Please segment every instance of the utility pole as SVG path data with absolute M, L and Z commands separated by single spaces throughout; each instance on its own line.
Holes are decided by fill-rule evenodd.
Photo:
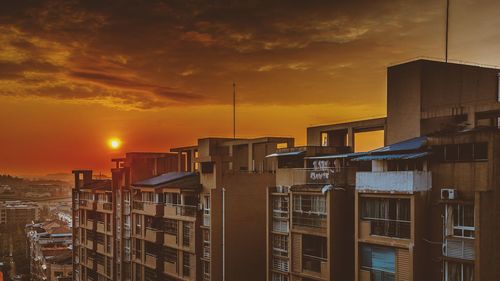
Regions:
M 234 81 L 233 82 L 233 139 L 236 139 L 236 85 Z
M 446 35 L 445 42 L 445 61 L 447 64 L 448 60 L 448 50 L 449 32 L 449 7 L 450 1 L 448 0 L 446 0 L 446 32 L 445 37 Z

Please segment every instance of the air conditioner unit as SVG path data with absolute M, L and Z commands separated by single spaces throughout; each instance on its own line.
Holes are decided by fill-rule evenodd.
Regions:
M 458 196 L 457 191 L 456 189 L 444 188 L 442 189 L 441 190 L 441 199 L 444 200 L 452 200 L 457 199 Z

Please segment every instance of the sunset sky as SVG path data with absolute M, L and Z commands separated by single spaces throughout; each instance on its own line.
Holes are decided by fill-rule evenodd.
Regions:
M 237 82 L 237 133 L 239 137 L 276 136 L 294 136 L 299 144 L 305 144 L 305 127 L 312 125 L 386 116 L 386 67 L 418 57 L 442 59 L 444 55 L 445 1 L 430 0 L 344 1 L 160 1 L 17 1 L 3 1 L 0 5 L 0 174 L 40 174 L 70 171 L 74 168 L 90 168 L 107 173 L 110 166 L 109 159 L 126 151 L 167 151 L 170 147 L 192 145 L 201 136 L 232 136 L 232 80 Z M 500 0 L 452 0 L 450 14 L 450 59 L 490 65 L 500 65 Z M 112 152 L 106 143 L 111 136 L 123 140 L 122 148 Z

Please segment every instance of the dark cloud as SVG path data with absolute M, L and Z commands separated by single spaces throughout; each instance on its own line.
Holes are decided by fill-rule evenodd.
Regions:
M 332 102 L 353 103 L 352 94 L 368 102 L 383 99 L 384 73 L 388 64 L 414 56 L 427 56 L 438 57 L 442 54 L 443 3 L 431 0 L 335 1 L 259 1 L 155 1 L 46 0 L 42 1 L 9 1 L 3 4 L 0 16 L 0 94 L 35 95 L 67 100 L 90 99 L 108 105 L 110 99 L 128 108 L 152 108 L 191 103 L 198 104 L 207 103 L 218 104 L 230 102 L 230 85 L 232 80 L 238 80 L 240 97 L 245 103 L 264 104 L 295 104 Z

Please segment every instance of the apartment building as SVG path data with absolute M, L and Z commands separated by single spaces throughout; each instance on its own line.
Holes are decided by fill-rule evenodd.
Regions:
M 253 139 L 206 138 L 198 140 L 198 146 L 171 149 L 181 155 L 192 155 L 193 163 L 187 162 L 186 167 L 199 170 L 201 187 L 200 194 L 200 201 L 202 210 L 201 233 L 202 252 L 200 266 L 197 271 L 202 281 L 213 280 L 266 280 L 266 191 L 268 186 L 275 186 L 276 158 L 266 158 L 267 155 L 274 153 L 281 147 L 292 147 L 295 141 L 291 138 L 265 137 Z
M 267 157 L 277 158 L 276 185 L 269 186 L 267 198 L 267 280 L 275 281 L 294 280 L 352 280 L 353 269 L 352 264 L 354 245 L 353 237 L 354 193 L 354 178 L 357 167 L 351 165 L 349 159 L 359 154 L 351 152 L 351 148 L 346 146 L 310 146 L 304 147 L 283 148 Z
M 57 219 L 53 219 L 45 222 L 26 225 L 26 230 L 28 249 L 28 255 L 30 268 L 31 280 L 37 280 L 41 281 L 45 280 L 50 281 L 72 280 L 73 267 L 72 262 L 72 233 L 71 229 L 66 222 Z
M 228 139 L 220 138 L 200 139 L 197 146 L 174 148 L 171 153 L 127 153 L 124 158 L 112 159 L 116 166 L 112 170 L 112 180 L 93 180 L 91 171 L 75 170 L 74 209 L 73 207 L 75 280 L 265 280 L 265 229 L 266 191 L 268 186 L 275 184 L 276 159 L 265 157 L 273 153 L 280 147 L 293 147 L 293 138 Z
M 386 141 L 388 146 L 371 151 L 366 155 L 352 160 L 371 163 L 371 172 L 357 172 L 356 183 L 356 248 L 355 268 L 356 280 L 495 280 L 500 278 L 498 250 L 500 246 L 494 236 L 498 237 L 498 208 L 495 203 L 499 195 L 498 181 L 496 175 L 499 114 L 500 108 L 499 98 L 500 94 L 498 69 L 423 60 L 418 60 L 388 68 L 388 116 L 386 122 Z
M 28 271 L 26 255 L 27 248 L 25 232 L 24 228 L 26 224 L 39 220 L 39 207 L 37 203 L 20 201 L 2 201 L 0 204 L 0 262 L 11 265 L 9 275 L 14 276 L 20 273 L 25 273 Z
M 91 170 L 73 170 L 75 177 L 75 184 L 72 197 L 73 203 L 72 223 L 73 255 L 73 276 L 74 280 L 113 280 L 113 266 L 115 262 L 112 250 L 114 238 L 113 203 L 113 199 L 111 185 L 111 180 L 93 179 Z

